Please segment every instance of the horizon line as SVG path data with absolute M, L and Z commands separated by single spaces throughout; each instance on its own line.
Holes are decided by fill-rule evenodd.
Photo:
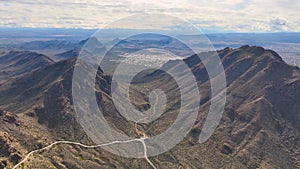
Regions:
M 88 31 L 105 30 L 145 30 L 149 30 L 147 31 L 156 30 L 165 30 L 163 29 L 141 29 L 123 28 L 96 28 L 72 27 L 12 27 L 0 26 L 0 29 L 48 29 L 67 30 L 84 30 Z M 248 32 L 226 31 L 225 30 L 223 31 L 211 29 L 201 29 L 202 32 L 206 34 L 269 34 L 288 33 L 300 33 L 300 31 L 271 31 L 267 32 L 259 31 Z M 176 32 L 180 31 L 182 30 L 170 30 Z

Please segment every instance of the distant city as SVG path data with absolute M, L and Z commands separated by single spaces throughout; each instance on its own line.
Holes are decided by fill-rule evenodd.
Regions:
M 265 48 L 275 50 L 288 64 L 296 66 L 300 66 L 300 33 L 277 32 L 279 33 L 207 33 L 206 35 L 211 42 L 215 49 L 220 50 L 227 47 L 236 48 L 246 44 L 256 46 L 261 46 Z M 22 49 L 35 50 L 35 47 L 31 47 L 35 43 L 41 45 L 41 41 L 45 43 L 60 44 L 70 45 L 72 43 L 77 43 L 88 38 L 96 32 L 96 29 L 74 29 L 52 28 L 0 28 L 0 48 L 5 49 L 9 47 Z M 118 33 L 121 38 L 123 33 L 127 33 L 134 30 L 122 29 L 115 30 L 111 29 L 112 30 L 102 30 L 105 34 L 106 39 L 98 39 L 103 43 L 113 43 L 115 39 L 111 42 L 110 35 Z M 42 49 L 37 46 L 36 50 L 41 53 L 48 55 L 54 55 L 68 51 L 65 49 L 56 50 L 57 53 L 53 53 L 52 49 L 50 53 L 46 46 Z M 195 45 L 201 45 L 197 40 L 197 35 L 178 35 Z M 188 57 L 190 53 L 185 53 L 183 57 Z M 151 32 L 151 30 L 145 30 L 145 32 Z M 182 49 L 177 49 L 182 52 Z M 30 46 L 27 46 L 29 42 Z M 179 32 L 174 32 L 175 34 Z

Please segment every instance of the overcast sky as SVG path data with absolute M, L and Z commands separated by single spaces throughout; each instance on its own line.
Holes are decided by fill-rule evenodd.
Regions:
M 33 0 L 0 0 L 0 27 L 48 27 L 71 28 L 102 28 L 106 25 L 119 19 L 128 16 L 136 14 L 155 13 L 166 14 L 182 18 L 206 30 L 214 30 L 224 32 L 232 31 L 239 32 L 270 32 L 287 31 L 300 32 L 300 0 L 225 0 L 221 1 L 213 0 L 124 0 Z

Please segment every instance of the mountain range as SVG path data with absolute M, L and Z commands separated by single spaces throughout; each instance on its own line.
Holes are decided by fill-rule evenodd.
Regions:
M 168 152 L 149 158 L 157 168 L 254 168 L 300 168 L 300 71 L 299 67 L 288 65 L 276 52 L 256 46 L 246 45 L 236 49 L 228 48 L 217 51 L 223 64 L 227 81 L 227 103 L 220 123 L 211 138 L 204 143 L 199 144 L 198 139 L 211 102 L 211 83 L 204 65 L 196 54 L 183 60 L 189 67 L 196 78 L 201 96 L 199 114 L 192 129 L 185 139 Z M 24 158 L 29 151 L 44 147 L 58 140 L 74 141 L 92 145 L 93 141 L 87 136 L 77 120 L 72 101 L 72 77 L 76 59 L 68 55 L 61 61 L 55 61 L 44 55 L 33 52 L 23 51 L 9 51 L 0 57 L 0 118 L 0 144 L 0 168 L 10 168 Z M 44 151 L 34 155 L 21 166 L 25 168 L 152 168 L 145 159 L 131 159 L 114 155 L 100 148 L 89 149 L 74 145 L 58 145 L 50 150 Z M 136 108 L 143 111 L 149 109 L 149 89 L 158 89 L 164 90 L 168 99 L 168 103 L 161 117 L 150 123 L 137 125 L 138 129 L 149 136 L 153 136 L 163 132 L 174 122 L 178 113 L 180 99 L 176 82 L 167 73 L 159 71 L 141 74 L 132 85 L 131 97 Z M 103 110 L 105 118 L 114 129 L 130 136 L 139 137 L 135 123 L 127 120 L 117 111 L 113 104 L 111 95 L 112 77 L 99 69 L 96 79 L 95 90 L 99 107 Z M 170 61 L 163 66 L 175 70 L 179 65 L 179 61 Z M 197 55 L 209 56 L 211 52 L 205 52 Z M 187 74 L 183 74 L 182 79 L 187 78 Z
M 48 66 L 54 63 L 54 61 L 50 58 L 49 57 L 42 54 L 37 53 L 28 51 L 24 51 L 12 50 L 11 51 L 2 53 L 2 55 L 0 58 L 0 82 L 7 79 L 12 78 L 10 77 L 20 76 L 24 74 L 32 71 L 37 70 L 43 67 Z

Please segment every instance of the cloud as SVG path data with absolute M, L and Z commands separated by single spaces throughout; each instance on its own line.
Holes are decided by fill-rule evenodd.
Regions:
M 283 26 L 287 24 L 287 21 L 285 19 L 279 18 L 274 18 L 272 19 L 271 20 L 271 24 L 278 26 Z
M 287 20 L 286 20 L 282 18 L 276 17 L 277 18 L 272 18 L 270 21 L 270 28 L 271 26 L 272 30 L 277 31 L 284 31 L 288 29 L 288 24 Z
M 44 27 L 91 28 L 101 28 L 108 24 L 121 18 L 135 14 L 154 13 L 166 14 L 175 16 L 191 22 L 203 28 L 212 28 L 226 31 L 251 32 L 288 31 L 300 31 L 299 16 L 298 12 L 300 9 L 299 0 L 226 0 L 221 1 L 215 0 L 153 0 L 151 1 L 139 0 L 56 0 L 50 1 L 46 0 L 12 0 L 8 1 L 0 1 L 0 26 Z

